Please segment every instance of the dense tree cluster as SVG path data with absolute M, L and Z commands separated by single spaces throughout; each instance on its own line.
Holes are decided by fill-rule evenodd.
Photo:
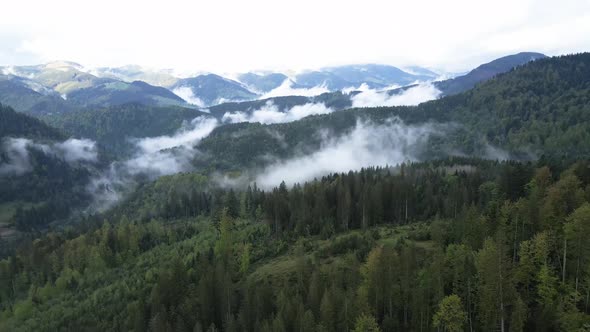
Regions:
M 0 262 L 2 316 L 0 327 L 7 330 L 97 329 L 147 331 L 347 331 L 446 330 L 570 331 L 588 328 L 590 321 L 588 302 L 590 291 L 590 247 L 583 238 L 590 229 L 590 162 L 578 162 L 558 173 L 547 165 L 455 160 L 387 168 L 372 168 L 344 174 L 336 174 L 289 188 L 283 184 L 269 192 L 253 187 L 244 191 L 215 189 L 190 191 L 191 184 L 174 192 L 161 183 L 158 187 L 167 191 L 154 220 L 135 219 L 122 208 L 110 216 L 112 223 L 98 221 L 97 226 L 46 236 L 22 246 L 16 254 Z M 193 177 L 197 188 L 203 185 L 203 178 Z M 186 185 L 190 175 L 180 175 Z M 137 208 L 138 198 L 128 203 Z M 149 195 L 139 199 L 150 201 Z
M 0 104 L 0 138 L 9 137 L 15 137 L 35 139 L 63 139 L 65 136 L 57 130 L 45 124 L 39 120 L 23 114 L 16 112 L 10 107 Z
M 101 109 L 83 110 L 63 114 L 44 116 L 42 119 L 51 125 L 75 137 L 87 138 L 97 141 L 104 150 L 116 157 L 125 157 L 131 155 L 136 148 L 131 140 L 133 138 L 152 137 L 171 134 L 183 126 L 183 122 L 188 122 L 205 113 L 193 109 L 178 107 L 157 107 L 135 103 Z
M 7 221 L 15 225 L 17 229 L 24 231 L 44 227 L 51 222 L 68 216 L 72 208 L 86 204 L 90 198 L 85 188 L 92 170 L 85 167 L 77 167 L 60 158 L 36 148 L 24 147 L 25 151 L 11 151 L 7 146 L 10 138 L 24 138 L 29 139 L 36 143 L 48 143 L 65 140 L 66 136 L 56 129 L 50 127 L 39 120 L 16 112 L 11 108 L 0 105 L 0 166 L 13 163 L 17 169 L 21 169 L 23 173 L 15 172 L 5 172 L 0 174 L 0 215 L 10 215 Z M 0 241 L 0 253 L 6 243 Z M 7 220 L 0 220 L 1 224 Z

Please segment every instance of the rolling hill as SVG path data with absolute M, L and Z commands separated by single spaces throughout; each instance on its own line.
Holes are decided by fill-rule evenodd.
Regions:
M 14 235 L 14 228 L 24 231 L 35 229 L 44 229 L 49 223 L 68 216 L 73 209 L 82 207 L 89 202 L 90 196 L 86 189 L 87 182 L 95 169 L 95 163 L 100 163 L 98 152 L 90 142 L 70 139 L 59 131 L 45 124 L 39 120 L 15 111 L 9 107 L 0 105 L 0 238 L 9 233 Z
M 353 65 L 323 68 L 322 70 L 303 73 L 296 76 L 296 80 L 297 84 L 308 87 L 321 86 L 325 86 L 332 91 L 358 87 L 364 83 L 371 88 L 382 89 L 393 85 L 404 86 L 419 81 L 433 80 L 435 77 L 430 74 L 411 74 L 393 66 L 372 64 L 364 65 Z
M 547 57 L 544 54 L 531 52 L 523 52 L 517 54 L 505 56 L 494 60 L 488 63 L 482 64 L 465 75 L 460 76 L 455 78 L 435 83 L 435 86 L 442 91 L 443 95 L 450 95 L 459 93 L 473 88 L 476 84 L 487 80 L 497 75 L 511 70 L 516 67 L 523 65 L 529 62 Z
M 187 105 L 184 100 L 165 88 L 151 85 L 141 81 L 127 82 L 107 76 L 101 77 L 91 74 L 89 70 L 75 63 L 62 61 L 49 63 L 44 65 L 7 67 L 1 69 L 7 75 L 0 75 L 0 102 L 11 106 L 20 111 L 38 115 L 64 113 L 70 111 L 87 107 L 105 107 L 130 103 L 139 103 L 156 106 L 173 105 Z
M 135 138 L 152 137 L 172 134 L 180 128 L 184 122 L 189 122 L 198 116 L 208 116 L 210 115 L 191 108 L 175 107 L 158 107 L 135 103 L 115 106 L 107 108 L 98 108 L 73 112 L 59 116 L 48 116 L 41 119 L 75 138 L 88 138 L 94 140 L 107 152 L 117 158 L 128 156 L 134 152 L 134 146 L 131 140 Z
M 256 99 L 257 95 L 247 89 L 241 83 L 214 74 L 207 74 L 190 78 L 180 79 L 171 87 L 172 91 L 183 96 L 189 95 L 184 98 L 188 101 L 197 105 L 205 107 L 229 101 L 240 101 Z
M 102 83 L 91 87 L 80 89 L 72 92 L 67 96 L 69 101 L 81 107 L 106 107 L 134 103 L 156 106 L 177 106 L 186 105 L 186 102 L 181 98 L 165 88 L 153 86 L 141 81 L 136 81 L 129 83 L 117 81 Z
M 351 131 L 359 119 L 381 124 L 387 119 L 398 117 L 408 124 L 416 124 L 433 122 L 448 124 L 453 130 L 443 139 L 432 138 L 423 158 L 441 157 L 453 153 L 485 157 L 486 146 L 491 145 L 504 149 L 514 156 L 526 157 L 546 155 L 556 157 L 590 156 L 590 139 L 589 82 L 585 77 L 590 74 L 590 53 L 575 55 L 540 59 L 500 75 L 467 91 L 412 107 L 387 107 L 354 109 L 323 115 L 312 116 L 287 124 L 264 125 L 247 123 L 228 125 L 218 128 L 208 137 L 200 141 L 199 148 L 208 153 L 210 158 L 206 163 L 211 163 L 221 169 L 239 169 L 243 167 L 259 167 L 269 155 L 281 158 L 292 156 L 294 150 L 304 148 L 314 150 L 320 146 L 322 139 L 316 133 L 328 130 L 338 135 Z M 284 138 L 280 141 L 274 138 L 278 135 Z
M 261 93 L 268 92 L 280 86 L 288 77 L 281 73 L 258 74 L 254 73 L 245 73 L 239 75 L 238 78 L 239 81 L 247 86 L 251 91 L 255 91 Z

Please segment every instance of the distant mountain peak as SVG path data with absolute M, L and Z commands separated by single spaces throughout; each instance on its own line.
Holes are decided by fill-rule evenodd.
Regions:
M 59 69 L 70 68 L 82 71 L 84 67 L 78 63 L 70 61 L 58 60 L 60 61 L 55 61 L 49 62 L 44 64 L 43 67 L 47 69 Z

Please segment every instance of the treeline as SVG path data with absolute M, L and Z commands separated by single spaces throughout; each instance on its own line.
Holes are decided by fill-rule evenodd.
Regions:
M 156 188 L 169 198 L 159 203 L 157 220 L 134 220 L 132 213 L 78 234 L 74 232 L 48 235 L 24 245 L 14 256 L 0 262 L 1 330 L 25 330 L 246 331 L 436 331 L 584 331 L 590 327 L 590 244 L 584 240 L 590 230 L 590 162 L 577 162 L 561 172 L 540 164 L 451 161 L 386 168 L 371 168 L 356 172 L 328 176 L 309 183 L 265 191 L 253 187 L 246 191 L 223 190 L 177 192 L 161 185 Z M 144 196 L 147 205 L 156 202 Z
M 398 167 L 373 167 L 354 172 L 325 176 L 318 180 L 288 187 L 285 183 L 269 191 L 258 188 L 255 183 L 239 193 L 232 189 L 220 189 L 170 188 L 166 195 L 159 197 L 159 205 L 149 217 L 176 218 L 204 215 L 218 221 L 222 208 L 227 208 L 229 216 L 233 218 L 240 217 L 246 219 L 265 219 L 277 235 L 285 233 L 291 237 L 322 234 L 326 237 L 337 232 L 353 229 L 365 229 L 372 226 L 384 224 L 401 225 L 414 221 L 427 220 L 434 217 L 443 218 L 455 218 L 465 206 L 485 207 L 492 200 L 516 199 L 524 194 L 526 184 L 534 172 L 534 165 L 515 162 L 492 162 L 461 158 L 452 159 L 421 164 L 403 164 Z

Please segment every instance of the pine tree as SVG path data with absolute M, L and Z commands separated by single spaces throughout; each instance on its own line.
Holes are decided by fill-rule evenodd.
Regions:
M 438 309 L 433 318 L 433 326 L 443 330 L 443 332 L 462 332 L 464 324 L 467 319 L 466 311 L 464 311 L 462 302 L 460 297 L 454 294 L 447 296 L 439 303 Z
M 376 321 L 374 317 L 364 314 L 362 314 L 362 315 L 358 317 L 355 326 L 354 332 L 381 332 L 381 330 Z

